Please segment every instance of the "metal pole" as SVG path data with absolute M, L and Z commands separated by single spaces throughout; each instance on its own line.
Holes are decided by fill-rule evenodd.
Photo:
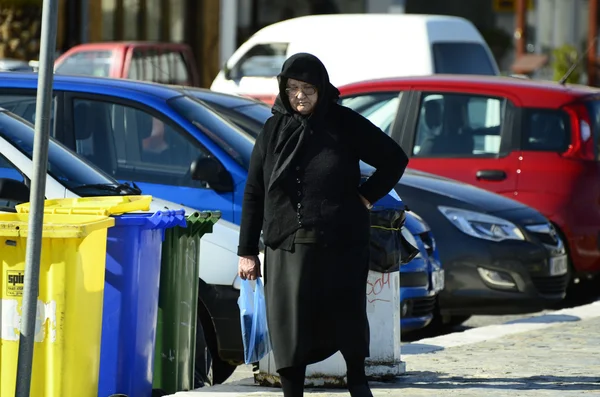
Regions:
M 597 72 L 596 68 L 597 60 L 597 45 L 596 41 L 598 29 L 597 23 L 598 5 L 598 0 L 589 0 L 589 15 L 588 38 L 588 45 L 590 46 L 588 54 L 587 64 L 588 84 L 590 86 L 596 86 Z
M 526 17 L 527 7 L 526 0 L 517 0 L 516 5 L 516 27 L 515 31 L 514 36 L 516 47 L 516 59 L 520 58 L 521 56 L 525 54 L 526 38 Z
M 58 0 L 44 0 L 42 11 L 40 56 L 39 58 L 38 85 L 36 106 L 35 131 L 33 154 L 33 168 L 32 187 L 30 195 L 31 209 L 29 223 L 29 233 L 27 239 L 23 297 L 21 330 L 19 344 L 15 397 L 29 397 L 31 384 L 37 304 L 39 289 L 39 280 L 42 237 L 44 203 L 46 180 L 53 79 L 53 67 L 56 44 L 57 28 Z

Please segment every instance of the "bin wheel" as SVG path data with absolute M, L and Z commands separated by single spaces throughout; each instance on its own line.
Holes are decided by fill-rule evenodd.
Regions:
M 153 388 L 151 397 L 161 397 L 169 395 L 167 392 L 161 389 L 154 389 Z

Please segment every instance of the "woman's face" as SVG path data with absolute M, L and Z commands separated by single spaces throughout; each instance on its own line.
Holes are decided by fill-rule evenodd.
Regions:
M 308 83 L 293 79 L 288 79 L 286 90 L 292 108 L 299 113 L 305 115 L 310 114 L 315 108 L 318 98 L 318 93 L 316 87 Z

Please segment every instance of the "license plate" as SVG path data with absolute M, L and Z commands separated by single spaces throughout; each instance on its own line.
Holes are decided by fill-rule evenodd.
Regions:
M 554 276 L 563 275 L 567 273 L 568 269 L 568 263 L 566 255 L 563 256 L 555 257 L 550 258 L 550 275 Z
M 444 270 L 440 269 L 441 270 L 435 270 L 432 274 L 432 286 L 434 291 L 437 292 L 443 290 L 445 285 Z

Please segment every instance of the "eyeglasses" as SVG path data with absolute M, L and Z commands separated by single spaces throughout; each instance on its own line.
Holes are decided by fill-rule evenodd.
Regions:
M 307 86 L 305 87 L 299 87 L 291 88 L 289 87 L 285 89 L 285 92 L 290 96 L 296 96 L 301 91 L 306 95 L 312 95 L 316 93 L 317 91 L 316 87 L 312 86 Z

